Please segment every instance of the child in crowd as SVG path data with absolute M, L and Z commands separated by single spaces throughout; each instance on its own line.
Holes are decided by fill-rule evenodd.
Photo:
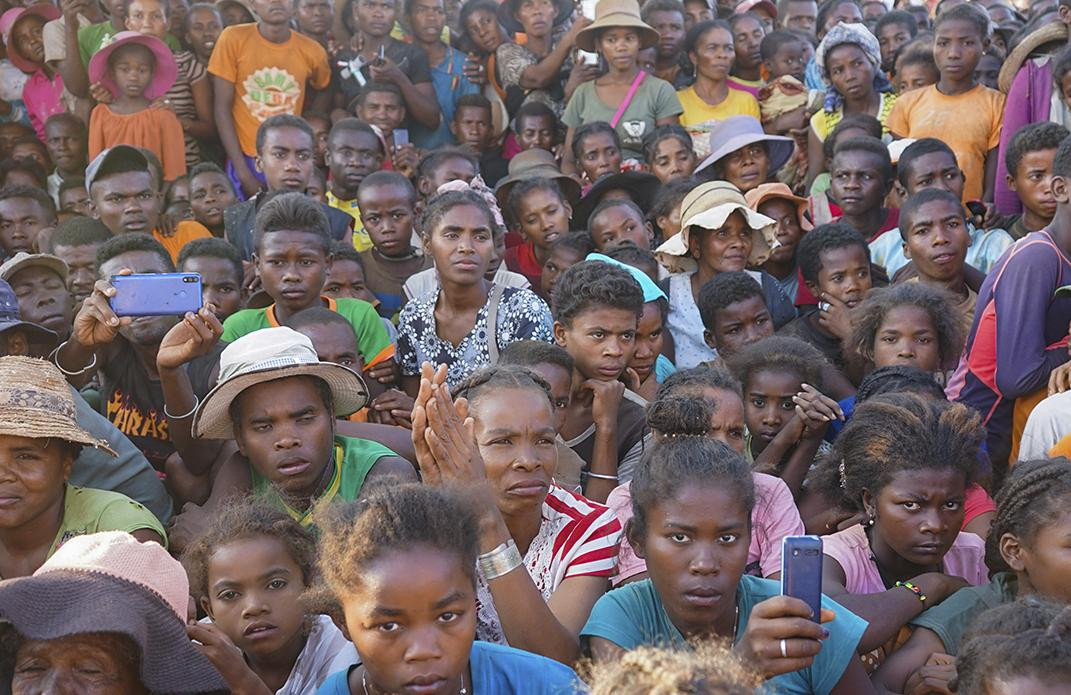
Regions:
M 508 269 L 524 275 L 534 288 L 541 288 L 542 269 L 550 258 L 552 246 L 557 239 L 569 232 L 572 209 L 557 181 L 551 178 L 535 177 L 517 181 L 510 186 L 505 211 L 512 230 L 524 239 L 525 243 L 506 249 L 504 261 Z
M 1005 95 L 977 83 L 975 71 L 990 38 L 990 20 L 984 11 L 976 5 L 966 3 L 949 9 L 938 16 L 935 23 L 934 56 L 941 76 L 936 85 L 916 90 L 899 99 L 889 116 L 888 127 L 896 137 L 912 138 L 937 137 L 949 144 L 965 174 L 964 200 L 992 201 L 997 167 L 997 154 Z
M 805 50 L 805 41 L 798 35 L 788 30 L 779 30 L 768 33 L 762 40 L 760 47 L 766 83 L 770 83 L 786 75 L 791 76 L 802 84 L 806 63 L 804 56 Z
M 320 362 L 328 362 L 341 365 L 359 373 L 363 370 L 363 361 L 359 353 L 355 334 L 351 325 L 340 315 L 324 307 L 315 306 L 292 315 L 287 321 L 287 326 L 309 338 Z M 366 422 L 366 410 L 362 409 L 348 419 Z M 377 393 L 382 389 L 376 384 L 371 387 Z
M 38 3 L 14 13 L 6 12 L 1 27 L 6 48 L 6 57 L 14 67 L 29 76 L 21 90 L 21 100 L 37 137 L 43 139 L 45 121 L 52 116 L 67 110 L 62 98 L 64 91 L 64 82 L 54 65 L 46 62 L 42 37 L 45 24 L 61 17 L 58 8 L 49 3 Z
M 361 253 L 361 263 L 364 273 L 365 287 L 370 290 L 378 301 L 377 309 L 384 318 L 391 318 L 400 311 L 406 302 L 402 286 L 409 277 L 432 266 L 433 258 L 428 254 L 420 254 L 412 244 L 416 191 L 407 178 L 395 171 L 377 171 L 362 179 L 357 194 L 357 203 L 360 209 L 361 222 L 372 243 L 371 247 Z M 332 160 L 335 156 L 334 143 L 332 139 Z
M 1004 52 L 995 45 L 990 45 L 984 52 L 975 71 L 975 79 L 981 85 L 993 90 L 999 90 L 999 74 L 1005 58 Z
M 328 189 L 326 176 L 322 170 L 314 166 L 311 170 L 308 183 L 305 189 L 305 194 L 312 200 L 325 204 L 327 203 L 326 193 Z
M 44 123 L 43 141 L 47 150 L 49 160 L 54 168 L 53 172 L 49 175 L 48 186 L 49 193 L 58 200 L 59 188 L 61 184 L 70 179 L 84 178 L 87 163 L 88 133 L 86 124 L 76 116 L 68 113 L 51 115 Z
M 902 96 L 912 91 L 934 85 L 939 81 L 940 75 L 932 48 L 932 44 L 926 41 L 914 41 L 904 46 L 899 50 L 895 59 L 895 84 L 898 94 Z
M 604 121 L 593 121 L 584 124 L 577 128 L 572 141 L 573 157 L 588 187 L 604 175 L 617 173 L 621 170 L 622 160 L 621 144 L 616 130 Z
M 314 131 L 316 145 L 314 159 L 314 165 L 322 171 L 327 169 L 327 157 L 329 133 L 332 129 L 332 122 L 329 116 L 322 113 L 313 111 L 302 114 L 302 116 Z
M 320 545 L 320 568 L 345 617 L 347 633 L 360 655 L 361 664 L 329 676 L 319 691 L 320 695 L 361 695 L 366 692 L 396 692 L 414 684 L 442 683 L 452 691 L 479 692 L 512 692 L 551 695 L 580 687 L 580 682 L 570 668 L 554 661 L 507 646 L 475 641 L 478 617 L 477 580 L 485 575 L 476 572 L 478 553 L 484 550 L 476 510 L 456 493 L 429 485 L 383 486 L 358 504 L 347 505 L 327 524 Z M 415 664 L 404 656 L 421 647 L 421 633 L 434 634 L 442 651 Z M 508 578 L 499 574 L 501 566 L 491 571 L 496 583 L 511 583 L 525 573 L 513 572 Z M 409 628 L 384 641 L 384 628 L 402 622 Z
M 620 245 L 627 243 L 648 251 L 652 244 L 653 231 L 639 206 L 630 199 L 608 198 L 598 204 L 592 212 L 587 221 L 587 229 L 596 250 L 603 252 Z
M 327 204 L 352 216 L 356 223 L 361 223 L 360 208 L 358 197 L 359 187 L 365 178 L 382 167 L 385 155 L 383 141 L 369 125 L 354 118 L 340 119 L 331 129 L 326 139 L 326 161 L 331 177 L 325 194 Z M 360 252 L 367 251 L 373 244 L 367 229 L 360 228 L 362 224 L 355 224 L 353 247 Z
M 354 111 L 359 120 L 378 129 L 387 155 L 384 160 L 384 167 L 401 170 L 408 175 L 418 156 L 415 147 L 410 143 L 399 144 L 395 142 L 394 131 L 401 128 L 406 119 L 405 101 L 398 86 L 392 83 L 369 82 L 360 91 L 355 100 Z
M 90 217 L 92 212 L 92 202 L 86 188 L 85 178 L 80 177 L 73 177 L 63 181 L 59 186 L 56 197 L 58 221 L 63 222 L 73 217 Z
M 223 21 L 220 9 L 209 3 L 198 2 L 189 8 L 185 22 L 184 30 L 186 43 L 200 62 L 207 66 L 210 60 L 213 50 L 223 28 Z
M 203 300 L 205 304 L 211 304 L 215 315 L 222 322 L 243 308 L 247 297 L 242 282 L 244 272 L 241 259 L 236 249 L 224 240 L 215 238 L 196 239 L 185 246 L 180 253 L 176 265 L 179 272 L 200 273 Z
M 463 96 L 458 99 L 450 129 L 454 137 L 460 145 L 466 147 L 476 154 L 479 159 L 479 169 L 481 176 L 488 185 L 493 187 L 508 174 L 508 162 L 500 155 L 500 148 L 494 140 L 492 110 L 490 102 L 481 94 L 471 93 Z
M 555 152 L 555 148 L 560 144 L 560 124 L 553 110 L 544 103 L 537 101 L 528 101 L 519 108 L 514 118 L 514 131 L 517 142 L 522 151 L 536 148 L 545 150 L 549 152 Z
M 702 286 L 696 303 L 704 326 L 704 340 L 711 349 L 716 350 L 720 361 L 729 360 L 747 346 L 774 335 L 774 325 L 760 284 L 749 274 L 743 271 L 732 271 L 719 274 Z
M 591 695 L 635 695 L 657 692 L 693 692 L 703 695 L 749 695 L 761 686 L 762 680 L 755 671 L 745 664 L 727 646 L 703 640 L 684 652 L 662 647 L 640 647 L 626 653 L 617 660 L 594 665 L 590 671 Z
M 1022 203 L 1023 213 L 1008 228 L 1008 233 L 1016 240 L 1031 232 L 1043 229 L 1051 222 L 1056 208 L 1056 203 L 1052 193 L 1052 165 L 1059 145 L 1069 134 L 1068 130 L 1058 123 L 1043 122 L 1026 126 L 1013 135 L 1005 152 L 1006 180 L 1009 189 L 1014 192 Z
M 417 190 L 422 199 L 426 202 L 438 192 L 440 186 L 450 181 L 459 180 L 469 183 L 479 174 L 477 159 L 467 150 L 443 147 L 428 153 L 419 159 L 414 176 L 410 176 L 411 179 L 415 178 Z
M 698 163 L 691 137 L 683 127 L 676 125 L 659 126 L 644 138 L 644 150 L 649 169 L 664 184 L 680 179 L 691 177 Z
M 551 244 L 550 251 L 541 269 L 540 280 L 541 295 L 553 308 L 554 302 L 554 289 L 562 274 L 570 268 L 585 259 L 587 255 L 594 250 L 590 235 L 586 232 L 571 232 L 561 235 Z
M 247 500 L 223 509 L 208 529 L 186 548 L 182 559 L 190 580 L 191 594 L 209 618 L 190 627 L 190 637 L 213 647 L 204 651 L 234 692 L 262 690 L 289 695 L 312 695 L 330 675 L 359 661 L 353 645 L 328 616 L 308 612 L 305 595 L 316 578 L 316 540 L 312 533 L 280 510 Z
M 327 274 L 322 292 L 323 296 L 335 299 L 344 298 L 359 299 L 376 306 L 379 300 L 375 296 L 368 288 L 366 283 L 363 263 L 359 254 L 352 246 L 341 242 L 335 242 L 331 248 L 333 259 Z
M 660 186 L 646 214 L 646 218 L 652 229 L 656 240 L 663 241 L 673 237 L 681 231 L 681 206 L 684 199 L 690 191 L 699 185 L 699 181 L 693 177 L 688 177 L 669 182 Z
M 233 183 L 223 170 L 213 163 L 202 163 L 193 167 L 189 172 L 190 202 L 194 215 L 194 219 L 209 229 L 215 237 L 222 238 L 225 232 L 224 211 L 238 201 L 237 195 Z
M 800 239 L 814 227 L 807 216 L 809 204 L 807 199 L 793 195 L 788 186 L 782 183 L 761 184 L 744 195 L 749 207 L 777 223 L 775 234 L 777 245 L 772 249 L 768 258 L 761 269 L 776 280 L 782 291 L 791 302 L 795 305 L 799 288 L 797 250 Z
M 893 73 L 897 55 L 901 48 L 911 42 L 918 33 L 918 25 L 914 17 L 904 10 L 895 10 L 882 15 L 874 25 L 873 32 L 878 41 L 881 53 L 881 69 L 888 73 Z
M 67 288 L 74 302 L 75 311 L 92 292 L 97 279 L 97 264 L 96 253 L 99 246 L 111 238 L 112 234 L 100 221 L 85 217 L 77 217 L 60 224 L 51 238 L 51 253 L 62 260 L 67 266 Z
M 892 189 L 894 173 L 888 149 L 879 139 L 867 137 L 838 140 L 830 169 L 831 179 L 830 195 L 842 211 L 840 222 L 851 227 L 869 243 L 882 234 L 896 228 L 898 220 L 898 210 L 884 207 L 885 198 Z
M 94 55 L 89 66 L 91 83 L 99 83 L 112 94 L 111 104 L 99 104 L 93 109 L 89 124 L 89 159 L 94 159 L 103 150 L 118 144 L 142 147 L 153 153 L 163 165 L 163 181 L 171 181 L 187 173 L 182 125 L 170 109 L 149 108 L 154 100 L 163 96 L 174 82 L 177 71 L 175 60 L 169 48 L 161 40 L 149 35 L 122 31 L 109 45 Z

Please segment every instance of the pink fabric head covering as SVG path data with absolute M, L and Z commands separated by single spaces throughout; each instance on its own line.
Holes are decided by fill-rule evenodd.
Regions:
M 472 181 L 467 183 L 460 179 L 446 182 L 438 187 L 436 193 L 444 193 L 450 191 L 459 191 L 472 190 L 481 196 L 487 204 L 491 211 L 495 219 L 496 224 L 502 228 L 506 227 L 503 217 L 493 190 L 486 185 L 481 176 L 477 175 Z

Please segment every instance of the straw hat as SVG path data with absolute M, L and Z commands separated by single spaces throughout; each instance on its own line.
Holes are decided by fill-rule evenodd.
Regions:
M 115 96 L 119 90 L 108 69 L 108 60 L 117 49 L 130 44 L 142 45 L 151 52 L 155 60 L 155 66 L 150 84 L 143 95 L 147 98 L 153 100 L 163 96 L 174 84 L 178 75 L 178 68 L 172 52 L 165 43 L 156 37 L 131 31 L 124 31 L 116 34 L 112 42 L 93 55 L 89 62 L 88 73 L 91 84 L 99 83 Z
M 752 249 L 748 259 L 748 265 L 757 266 L 766 261 L 772 248 L 779 245 L 774 236 L 775 220 L 759 213 L 748 207 L 745 197 L 736 187 L 726 181 L 715 181 L 702 184 L 691 190 L 681 203 L 682 230 L 658 247 L 656 253 L 670 256 L 685 257 L 690 256 L 690 229 L 694 227 L 704 230 L 720 229 L 733 212 L 740 212 L 752 232 Z
M 304 335 L 286 327 L 274 327 L 255 331 L 238 339 L 226 347 L 220 355 L 219 381 L 196 408 L 192 425 L 195 437 L 210 439 L 231 439 L 234 435 L 234 425 L 230 415 L 230 405 L 244 390 L 261 383 L 297 376 L 312 376 L 323 380 L 332 392 L 336 416 L 347 416 L 365 406 L 368 400 L 367 388 L 359 375 L 347 368 L 334 363 L 320 362 L 310 339 Z
M 56 366 L 45 360 L 11 355 L 0 357 L 0 435 L 34 438 L 55 438 L 98 448 L 114 456 L 115 454 L 106 441 L 97 439 L 78 425 L 75 404 L 67 382 Z
M 580 199 L 581 188 L 578 182 L 560 171 L 553 155 L 545 150 L 536 148 L 520 152 L 509 161 L 508 176 L 500 180 L 495 187 L 495 196 L 500 208 L 506 210 L 509 194 L 515 184 L 523 180 L 541 177 L 554 180 L 571 206 L 575 208 Z
M 199 652 L 186 634 L 186 618 L 189 589 L 187 576 L 181 564 L 156 542 L 142 543 L 126 532 L 112 531 L 74 537 L 66 542 L 31 576 L 0 582 L 0 617 L 25 639 L 46 641 L 87 633 L 115 633 L 129 638 L 138 648 L 139 675 L 143 685 L 151 692 L 184 693 L 230 692 L 216 668 Z
M 998 87 L 1004 94 L 1008 93 L 1016 75 L 1031 55 L 1048 44 L 1053 43 L 1065 44 L 1069 37 L 1069 30 L 1067 25 L 1060 21 L 1054 21 L 1032 32 L 1024 38 L 1012 49 L 1002 65 L 998 77 Z
M 596 52 L 596 37 L 602 30 L 621 27 L 635 29 L 639 35 L 641 50 L 655 46 L 660 38 L 659 33 L 641 19 L 640 9 L 636 0 L 600 0 L 595 8 L 595 18 L 593 22 L 578 33 L 575 42 L 578 49 Z

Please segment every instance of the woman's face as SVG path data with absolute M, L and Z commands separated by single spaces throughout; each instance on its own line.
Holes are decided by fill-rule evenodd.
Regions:
M 557 463 L 555 411 L 546 394 L 533 388 L 506 388 L 493 391 L 485 389 L 470 407 L 475 421 L 475 436 L 484 463 L 486 477 L 495 495 L 498 508 L 505 514 L 514 514 L 540 508 L 548 492 Z
M 861 11 L 858 6 L 851 2 L 843 2 L 835 8 L 826 19 L 824 26 L 820 29 L 822 37 L 834 26 L 841 23 L 862 23 L 863 20 Z
M 503 41 L 502 30 L 494 13 L 480 8 L 466 17 L 465 28 L 471 40 L 485 54 L 492 54 Z
M 63 503 L 64 487 L 74 460 L 74 452 L 63 440 L 0 435 L 0 528 L 13 529 L 36 523 L 49 523 L 42 515 L 51 512 L 60 513 Z
M 875 68 L 861 48 L 854 44 L 841 44 L 828 53 L 826 57 L 826 66 L 832 84 L 843 97 L 850 99 L 862 99 L 873 90 Z
M 159 0 L 133 0 L 129 6 L 126 19 L 126 29 L 139 33 L 153 36 L 162 40 L 168 30 L 168 22 L 163 5 Z
M 662 313 L 657 302 L 646 302 L 643 307 L 643 312 L 639 319 L 635 339 L 636 347 L 628 366 L 634 370 L 642 382 L 646 380 L 654 369 L 656 361 L 663 348 L 664 340 L 664 325 Z
M 745 268 L 753 246 L 752 231 L 739 211 L 733 211 L 721 228 L 713 230 L 704 230 L 698 235 L 693 234 L 690 238 L 690 244 L 693 257 L 701 264 L 706 266 L 714 273 L 741 271 Z
M 752 17 L 747 17 L 737 21 L 733 30 L 735 47 L 735 59 L 737 68 L 751 69 L 757 67 L 762 61 L 760 46 L 765 34 L 765 29 L 760 21 Z
M 711 420 L 711 427 L 708 433 L 709 438 L 722 442 L 738 453 L 744 454 L 745 442 L 745 410 L 743 402 L 739 393 L 723 389 L 703 387 L 703 397 L 713 403 L 715 408 Z
M 651 171 L 663 183 L 691 176 L 697 165 L 697 160 L 694 150 L 683 142 L 681 138 L 675 136 L 665 137 L 656 144 L 650 165 Z
M 520 0 L 514 15 L 516 20 L 522 25 L 526 34 L 531 37 L 543 38 L 551 34 L 556 13 L 556 6 L 549 0 Z
M 45 22 L 39 15 L 27 15 L 16 22 L 11 34 L 11 40 L 17 52 L 26 59 L 40 65 L 44 63 L 43 27 Z
M 747 145 L 725 156 L 715 164 L 720 173 L 720 178 L 731 183 L 744 193 L 755 188 L 765 182 L 769 176 L 770 161 L 766 144 L 762 142 Z
M 495 253 L 492 229 L 486 212 L 472 205 L 462 204 L 449 209 L 434 227 L 425 233 L 425 252 L 434 258 L 436 268 L 444 284 L 471 285 L 482 281 Z
M 890 366 L 908 366 L 931 372 L 936 371 L 940 366 L 941 358 L 937 331 L 932 317 L 926 309 L 912 305 L 901 305 L 890 309 L 879 326 L 874 338 L 873 351 L 875 368 Z
M 724 28 L 714 27 L 700 35 L 693 49 L 689 54 L 689 58 L 695 66 L 699 75 L 708 79 L 718 82 L 724 81 L 728 76 L 733 64 L 736 53 L 734 41 L 732 34 Z
M 80 695 L 142 695 L 148 693 L 139 676 L 136 655 L 138 651 L 130 639 L 112 633 L 75 634 L 53 640 L 28 640 L 21 643 L 16 653 L 11 688 L 12 695 L 39 695 L 45 693 L 76 693 Z
M 783 198 L 773 198 L 764 202 L 759 206 L 758 211 L 777 222 L 775 237 L 780 245 L 771 251 L 770 260 L 782 263 L 788 263 L 794 258 L 797 246 L 803 234 L 799 221 L 800 213 L 796 203 Z
M 598 49 L 611 68 L 622 72 L 632 69 L 635 65 L 640 49 L 640 38 L 638 33 L 633 29 L 621 27 L 611 27 L 598 34 Z

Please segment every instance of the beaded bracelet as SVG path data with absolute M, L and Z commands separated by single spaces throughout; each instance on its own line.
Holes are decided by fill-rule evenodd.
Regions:
M 916 585 L 910 582 L 901 582 L 899 581 L 895 583 L 895 587 L 902 587 L 907 589 L 916 595 L 923 604 L 928 598 L 922 593 L 922 589 Z

